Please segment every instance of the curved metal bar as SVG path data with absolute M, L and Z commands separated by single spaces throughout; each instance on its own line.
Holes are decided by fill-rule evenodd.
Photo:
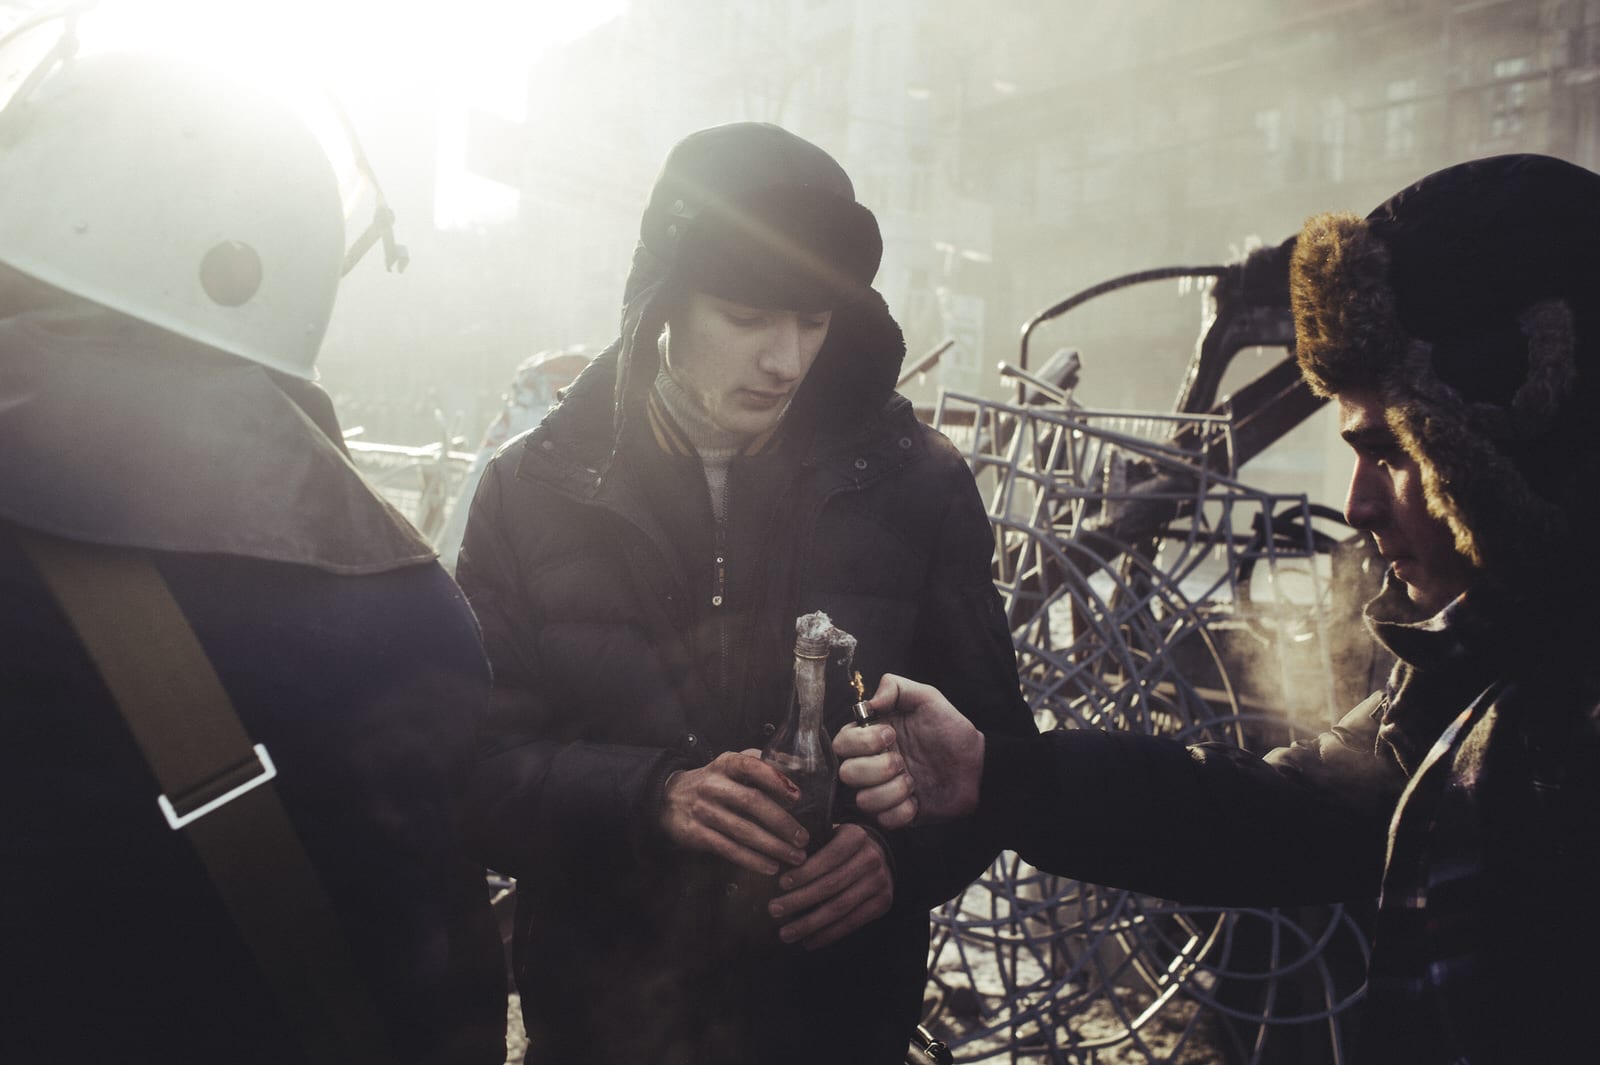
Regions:
M 1224 265 L 1158 267 L 1113 278 L 1080 291 L 1036 315 L 1023 325 L 1021 332 L 1018 367 L 1025 371 L 1028 367 L 1028 352 L 1031 335 L 1037 327 L 1098 296 L 1137 284 L 1153 281 L 1200 277 L 1218 278 L 1226 274 L 1229 268 Z

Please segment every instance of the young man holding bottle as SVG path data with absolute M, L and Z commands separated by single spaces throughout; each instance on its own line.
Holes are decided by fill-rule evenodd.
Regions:
M 972 476 L 953 446 L 919 422 L 894 390 L 904 339 L 871 283 L 883 249 L 876 222 L 837 163 L 819 148 L 773 125 L 740 123 L 698 131 L 674 147 L 650 196 L 623 301 L 622 336 L 586 369 L 539 428 L 507 445 L 486 471 L 469 519 L 457 576 L 481 620 L 497 683 L 473 785 L 472 832 L 485 862 L 519 880 L 515 964 L 533 1061 L 899 1064 L 920 1014 L 931 908 L 958 892 L 992 860 L 994 848 L 962 826 L 884 832 L 864 824 L 843 794 L 831 839 L 808 858 L 789 780 L 757 757 L 786 711 L 797 617 L 819 609 L 858 640 L 856 664 L 871 685 L 886 671 L 940 678 L 978 726 L 1002 735 L 1031 733 L 1007 626 L 989 575 L 992 537 Z M 849 715 L 848 702 L 827 708 L 830 735 Z M 753 914 L 749 878 L 770 878 Z

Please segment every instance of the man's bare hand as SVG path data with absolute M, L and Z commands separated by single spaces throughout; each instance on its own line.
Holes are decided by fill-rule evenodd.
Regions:
M 780 922 L 780 937 L 786 942 L 800 942 L 805 948 L 813 950 L 837 941 L 887 912 L 894 898 L 893 878 L 881 845 L 871 833 L 857 824 L 840 825 L 830 840 L 803 864 L 779 878 L 780 895 L 769 904 L 769 913 Z
M 875 715 L 894 719 L 865 726 L 844 725 L 832 743 L 841 762 L 839 780 L 857 790 L 856 805 L 886 830 L 945 820 L 969 814 L 976 808 L 984 754 L 984 736 L 935 688 L 886 673 L 868 704 Z
M 669 839 L 679 847 L 713 853 L 753 873 L 775 875 L 783 863 L 796 867 L 805 861 L 806 832 L 785 808 L 799 798 L 798 789 L 781 772 L 760 760 L 758 751 L 725 752 L 703 768 L 674 772 L 667 780 L 660 824 Z

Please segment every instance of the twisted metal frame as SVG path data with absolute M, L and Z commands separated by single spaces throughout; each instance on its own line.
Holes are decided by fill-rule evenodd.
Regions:
M 1232 478 L 1232 421 L 1225 416 L 1102 411 L 1012 404 L 947 392 L 932 421 L 961 446 L 984 492 L 996 537 L 996 581 L 1010 615 L 1024 692 L 1041 728 L 1124 728 L 1190 742 L 1221 740 L 1258 750 L 1326 728 L 1338 714 L 1326 628 L 1328 537 L 1314 527 L 1328 512 L 1299 497 L 1262 492 Z M 1286 1060 L 1345 1060 L 1339 1015 L 1358 995 L 1368 947 L 1360 922 L 1341 907 L 1230 910 L 1188 906 L 1050 876 L 1006 853 L 961 897 L 935 912 L 930 968 L 936 1028 L 960 1060 L 1185 1062 L 1221 1047 L 1232 1060 L 1265 1063 L 1284 1052 L 1273 1031 L 1294 1028 L 1297 1047 Z M 1260 677 L 1245 677 L 1240 650 L 1269 667 Z M 1321 1032 L 1315 1052 L 1305 1052 L 1306 1031 Z

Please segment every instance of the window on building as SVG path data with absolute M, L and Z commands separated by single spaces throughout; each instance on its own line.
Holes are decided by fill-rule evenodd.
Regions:
M 1491 138 L 1508 138 L 1521 133 L 1526 127 L 1527 83 L 1516 82 L 1507 85 L 1496 87 L 1490 90 L 1488 105 L 1488 133 Z
M 1383 153 L 1385 159 L 1394 160 L 1408 158 L 1415 154 L 1417 146 L 1416 111 L 1417 83 L 1415 79 L 1404 79 L 1389 82 L 1385 94 L 1387 103 L 1383 113 Z
M 1276 108 L 1256 112 L 1253 124 L 1261 136 L 1263 151 L 1269 156 L 1278 154 L 1283 148 L 1283 130 L 1282 111 Z
M 1059 225 L 1069 224 L 1075 215 L 1082 195 L 1081 174 L 1065 153 L 1058 150 L 1042 152 L 1038 167 L 1036 196 L 1037 200 L 1036 217 L 1043 223 Z
M 1504 81 L 1487 89 L 1485 102 L 1487 135 L 1493 139 L 1513 137 L 1523 132 L 1527 124 L 1528 83 L 1524 81 Z M 1493 64 L 1492 75 L 1495 80 L 1519 78 L 1527 74 L 1532 66 L 1526 56 L 1500 59 Z
M 1082 169 L 1080 196 L 1085 203 L 1096 204 L 1113 199 L 1119 190 L 1118 175 L 1114 164 L 1110 162 L 1090 164 Z
M 1323 100 L 1320 110 L 1320 176 L 1335 183 L 1344 181 L 1344 155 L 1346 140 L 1346 125 L 1347 109 L 1343 98 L 1335 96 Z

